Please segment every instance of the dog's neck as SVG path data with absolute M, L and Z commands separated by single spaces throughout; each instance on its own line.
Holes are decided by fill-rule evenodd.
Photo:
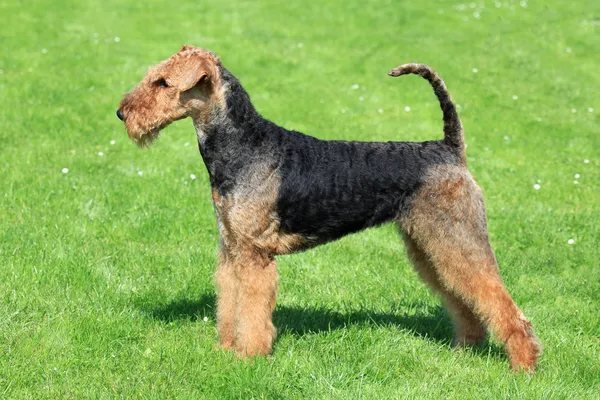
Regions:
M 211 110 L 207 113 L 203 112 L 199 113 L 200 117 L 194 118 L 194 124 L 197 134 L 200 147 L 211 136 L 216 136 L 225 141 L 225 136 L 234 138 L 248 133 L 252 133 L 254 126 L 262 119 L 256 111 L 250 100 L 249 96 L 240 83 L 228 70 L 220 66 L 218 82 L 215 88 L 210 102 L 207 107 Z
M 220 89 L 222 93 L 221 101 L 214 101 L 211 105 L 211 110 L 207 118 L 194 118 L 194 125 L 197 133 L 199 149 L 208 170 L 212 186 L 224 194 L 239 182 L 241 176 L 247 172 L 248 166 L 260 159 L 265 136 L 274 124 L 260 116 L 252 104 L 250 98 L 238 80 L 226 68 L 220 67 Z

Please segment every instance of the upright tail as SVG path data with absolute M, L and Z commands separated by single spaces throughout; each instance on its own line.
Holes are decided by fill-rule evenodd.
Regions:
M 410 63 L 399 66 L 387 74 L 393 77 L 408 74 L 417 74 L 429 81 L 440 103 L 440 106 L 443 112 L 444 130 L 444 142 L 457 150 L 462 161 L 465 162 L 465 153 L 464 134 L 462 125 L 450 95 L 442 79 L 435 71 L 425 64 Z

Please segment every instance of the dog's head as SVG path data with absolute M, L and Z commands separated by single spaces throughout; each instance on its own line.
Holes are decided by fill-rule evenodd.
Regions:
M 134 89 L 125 95 L 118 108 L 117 115 L 125 124 L 129 137 L 141 147 L 148 145 L 157 138 L 160 131 L 174 121 L 188 117 L 195 119 L 208 117 L 213 103 L 218 100 L 219 74 L 220 61 L 218 57 L 207 50 L 186 45 L 181 48 L 178 53 L 150 68 L 146 75 Z

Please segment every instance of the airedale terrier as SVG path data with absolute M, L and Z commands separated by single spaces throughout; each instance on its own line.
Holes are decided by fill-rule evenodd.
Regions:
M 482 192 L 466 168 L 463 128 L 445 84 L 431 68 L 423 64 L 406 64 L 393 69 L 388 75 L 417 74 L 429 81 L 441 105 L 444 124 L 444 139 L 424 142 L 387 142 L 325 141 L 283 128 L 261 117 L 242 86 L 212 52 L 185 45 L 177 54 L 151 68 L 138 86 L 124 96 L 116 115 L 124 122 L 129 136 L 141 147 L 150 144 L 164 128 L 174 121 L 188 117 L 192 118 L 196 131 L 200 153 L 208 170 L 220 239 L 219 264 L 215 274 L 218 289 L 217 326 L 221 347 L 233 349 L 241 356 L 264 355 L 271 351 L 276 332 L 272 320 L 278 280 L 275 256 L 304 250 L 389 221 L 395 222 L 401 230 L 409 255 L 421 277 L 440 295 L 455 324 L 454 345 L 472 345 L 486 339 L 486 325 L 505 346 L 512 368 L 533 371 L 542 348 L 529 323 L 504 287 L 489 240 Z

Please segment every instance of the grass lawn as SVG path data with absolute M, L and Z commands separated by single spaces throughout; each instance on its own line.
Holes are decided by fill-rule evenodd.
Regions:
M 575 1 L 381 1 L 226 2 L 218 0 L 162 2 L 0 0 L 0 320 L 0 398 L 185 398 L 196 399 L 247 398 L 324 399 L 443 398 L 596 398 L 600 392 L 600 103 L 600 2 L 591 0 Z M 382 226 L 303 253 L 279 258 L 280 293 L 274 319 L 280 333 L 272 357 L 243 361 L 216 349 L 213 277 L 218 240 L 206 170 L 198 153 L 191 121 L 179 122 L 166 129 L 156 145 L 143 152 L 130 142 L 115 112 L 122 95 L 141 79 L 148 66 L 173 54 L 185 43 L 213 50 L 246 87 L 260 113 L 280 124 L 325 139 L 379 140 L 428 140 L 442 137 L 441 111 L 428 83 L 418 77 L 388 78 L 386 72 L 401 63 L 416 61 L 431 64 L 447 82 L 465 126 L 469 168 L 485 192 L 491 238 L 507 288 L 532 323 L 545 348 L 536 376 L 512 374 L 500 344 L 494 341 L 473 350 L 451 350 L 452 332 L 448 316 L 413 272 L 394 226 Z

